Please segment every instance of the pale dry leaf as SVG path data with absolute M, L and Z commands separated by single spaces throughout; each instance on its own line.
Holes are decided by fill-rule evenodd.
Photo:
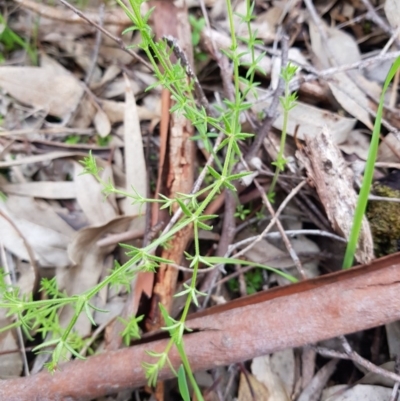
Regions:
M 384 9 L 386 17 L 390 24 L 392 28 L 396 29 L 399 28 L 400 24 L 400 4 L 398 0 L 386 0 L 385 2 Z
M 322 25 L 327 37 L 327 43 L 323 40 L 317 27 L 314 23 L 309 21 L 311 46 L 314 53 L 317 58 L 321 68 L 325 68 L 333 67 L 360 61 L 361 55 L 357 44 L 354 38 L 350 35 L 334 27 L 329 27 Z M 348 73 L 338 73 L 328 79 L 328 84 L 334 96 L 340 105 L 350 114 L 358 119 L 371 129 L 373 129 L 368 110 L 370 103 L 367 96 L 355 83 L 358 72 L 352 72 L 350 77 Z
M 93 123 L 98 134 L 103 138 L 110 134 L 111 130 L 111 124 L 109 119 L 106 113 L 99 107 L 97 107 L 97 111 L 94 117 Z
M 17 3 L 24 8 L 35 12 L 42 16 L 59 21 L 65 21 L 71 23 L 87 24 L 88 23 L 71 10 L 63 8 L 57 8 L 52 5 L 47 5 L 31 0 L 16 0 Z M 105 14 L 103 21 L 104 24 L 128 26 L 132 22 L 123 10 L 119 8 L 108 8 Z M 100 24 L 98 9 L 93 10 L 85 10 L 85 15 Z M 142 11 L 149 8 L 146 5 L 146 8 L 142 7 Z
M 101 77 L 101 69 L 97 64 L 93 67 L 92 55 L 94 44 L 94 40 L 90 40 L 86 39 L 85 41 L 77 41 L 66 38 L 60 42 L 56 44 L 69 55 L 82 70 L 86 72 L 91 68 L 93 68 L 91 79 L 94 83 L 100 81 Z
M 40 66 L 48 71 L 49 75 L 53 74 L 58 75 L 70 76 L 71 74 L 68 70 L 57 61 L 53 58 L 47 55 L 45 52 L 41 51 L 40 56 Z
M 100 81 L 91 83 L 90 86 L 91 90 L 95 91 L 96 90 L 100 88 L 109 83 L 112 83 L 117 77 L 120 74 L 121 70 L 117 65 L 113 64 L 108 66 L 107 67 Z M 104 92 L 102 94 L 104 97 Z
M 271 43 L 274 41 L 276 34 L 276 30 L 283 12 L 283 8 L 274 6 L 262 13 L 258 14 L 254 20 L 250 22 L 251 30 L 256 36 L 256 38 L 263 40 L 265 44 Z M 234 22 L 236 34 L 239 37 L 249 38 L 249 33 L 247 25 L 242 23 L 242 17 L 239 15 L 246 15 L 247 5 L 246 1 L 242 1 L 237 3 L 236 2 L 235 11 Z M 226 21 L 224 25 L 228 28 L 228 22 Z
M 292 47 L 288 51 L 288 60 L 293 64 L 299 66 L 298 70 L 296 72 L 295 77 L 299 76 L 301 72 L 301 66 L 308 66 L 310 65 L 306 58 L 303 54 L 299 48 Z M 273 58 L 271 74 L 271 82 L 270 86 L 274 91 L 278 86 L 279 81 L 281 74 L 282 68 L 281 63 L 282 65 L 282 58 L 278 57 Z
M 102 99 L 101 104 L 102 108 L 107 115 L 111 123 L 112 124 L 121 122 L 124 120 L 125 108 L 125 102 L 121 102 L 109 100 Z M 155 118 L 159 118 L 159 113 L 156 111 L 151 111 L 153 110 L 146 107 L 141 106 L 137 106 L 137 113 L 140 121 L 145 120 L 152 120 Z
M 256 379 L 266 387 L 268 396 L 265 400 L 272 401 L 290 401 L 290 397 L 281 378 L 277 373 L 273 371 L 270 361 L 270 355 L 254 358 L 251 365 L 251 371 Z
M 382 162 L 391 163 L 389 162 L 398 163 L 400 160 L 400 141 L 393 133 L 389 133 L 380 143 L 378 150 L 378 154 L 377 159 L 378 162 Z
M 19 346 L 16 340 L 16 335 L 15 330 L 8 330 L 0 334 L 0 379 L 4 380 L 13 377 L 17 377 L 21 375 L 23 364 L 21 354 L 18 350 L 19 350 Z M 0 322 L 0 327 L 4 327 L 11 323 L 2 319 Z
M 325 125 L 332 133 L 334 142 L 338 144 L 344 142 L 356 123 L 355 118 L 348 118 L 332 112 L 306 104 L 302 102 L 298 101 L 295 106 L 290 112 L 290 117 L 287 126 L 287 134 L 293 136 L 296 131 L 296 127 L 298 127 L 297 134 L 297 138 L 304 140 L 305 135 L 313 137 L 319 134 Z M 252 110 L 256 113 L 269 109 L 270 101 L 257 102 L 254 98 Z M 279 130 L 283 130 L 283 110 L 280 104 L 278 108 L 278 115 L 273 124 L 273 127 Z
M 295 382 L 295 370 L 296 366 L 294 353 L 294 349 L 287 349 L 275 353 L 271 355 L 269 361 L 271 369 L 274 372 L 279 376 L 282 381 L 285 388 L 287 394 L 291 395 L 294 388 Z
M 40 163 L 50 161 L 56 159 L 77 156 L 83 157 L 87 156 L 87 153 L 79 152 L 56 151 L 54 152 L 48 152 L 43 154 L 30 156 L 21 157 L 14 160 L 0 161 L 0 168 L 4 168 L 23 165 L 36 163 Z
M 358 384 L 374 385 L 392 388 L 395 383 L 392 379 L 380 374 L 374 372 L 366 371 L 365 376 L 358 381 Z M 390 361 L 378 366 L 381 368 L 390 372 L 395 373 L 395 361 Z M 365 368 L 361 367 L 357 365 L 361 371 L 365 371 Z
M 104 44 L 100 47 L 99 51 L 99 55 L 105 65 L 113 63 L 114 63 L 117 59 L 121 66 L 122 65 L 128 65 L 132 60 L 132 56 L 127 53 L 118 47 L 115 47 L 115 44 L 111 45 L 108 45 Z
M 76 185 L 77 199 L 79 205 L 86 215 L 91 225 L 95 225 L 104 224 L 112 220 L 118 216 L 118 211 L 114 197 L 110 194 L 106 199 L 102 193 L 103 187 L 92 175 L 86 174 L 82 174 L 84 170 L 82 165 L 80 163 L 74 162 L 74 181 Z M 112 177 L 112 170 L 110 166 L 106 166 L 100 173 L 100 175 L 107 184 Z
M 328 80 L 328 84 L 333 94 L 340 105 L 351 115 L 355 117 L 363 123 L 373 131 L 373 125 L 371 122 L 369 115 L 368 108 L 370 108 L 370 102 L 365 94 L 354 82 L 354 80 L 344 73 L 339 73 Z
M 0 87 L 6 91 L 13 97 L 22 103 L 38 109 L 44 110 L 50 115 L 61 118 L 66 118 L 76 107 L 83 93 L 83 88 L 79 83 L 72 75 L 58 74 L 54 73 L 50 75 L 46 68 L 36 67 L 0 67 Z
M 238 401 L 248 401 L 252 400 L 263 401 L 276 401 L 270 397 L 270 393 L 264 384 L 260 383 L 253 375 L 249 374 L 245 375 L 241 373 L 240 377 L 238 397 Z M 289 401 L 288 399 L 284 401 Z
M 136 194 L 145 198 L 147 197 L 147 172 L 141 132 L 140 123 L 137 111 L 136 102 L 130 82 L 126 75 L 124 75 L 126 87 L 125 104 L 124 131 L 125 159 L 126 191 L 130 191 L 134 190 Z M 132 199 L 126 198 L 122 205 L 122 209 L 126 215 L 135 215 L 145 212 L 145 206 L 138 203 L 132 204 Z
M 36 182 L 30 182 L 11 184 L 1 184 L 0 187 L 3 192 L 9 194 L 46 199 L 72 199 L 76 197 L 76 188 L 74 182 L 50 181 L 38 181 Z
M 124 78 L 119 78 L 121 79 L 116 79 L 111 82 L 106 86 L 102 92 L 102 98 L 108 99 L 113 98 L 115 98 L 124 95 L 126 91 L 126 83 Z M 140 86 L 134 81 L 130 80 L 132 88 L 134 94 L 137 95 L 141 90 Z
M 201 33 L 202 42 L 203 41 L 207 48 L 212 49 L 211 41 L 213 41 L 218 49 L 222 49 L 226 50 L 231 47 L 231 41 L 229 37 L 224 34 L 208 28 L 204 28 Z M 270 75 L 272 65 L 272 61 L 269 56 L 265 55 L 258 64 L 258 66 L 266 75 Z M 238 53 L 242 54 L 244 55 L 240 59 L 242 63 L 251 63 L 251 55 L 249 55 L 248 50 L 245 46 L 239 46 Z M 255 58 L 259 57 L 261 52 L 255 49 Z
M 353 154 L 357 155 L 360 159 L 365 160 L 367 159 L 370 145 L 370 136 L 366 135 L 363 131 L 359 130 L 353 130 L 348 136 L 347 140 L 341 143 L 338 146 L 340 150 L 349 155 Z
M 344 65 L 354 63 L 361 60 L 361 54 L 358 45 L 353 36 L 352 36 L 345 32 L 334 27 L 329 27 L 321 21 L 322 26 L 327 37 L 327 42 L 326 44 L 321 36 L 317 26 L 310 20 L 309 22 L 310 36 L 312 50 L 317 58 L 320 65 L 319 68 L 325 69 L 336 66 L 333 64 Z M 334 60 L 330 59 L 333 55 Z
M 332 399 L 335 401 L 387 401 L 391 398 L 392 389 L 387 388 L 378 386 L 368 385 L 357 385 L 353 387 L 349 388 L 345 385 L 339 385 L 330 387 L 323 391 L 321 401 L 331 401 Z
M 299 160 L 305 167 L 308 175 L 316 189 L 322 204 L 331 223 L 334 230 L 345 237 L 348 241 L 352 226 L 353 218 L 357 200 L 357 195 L 354 189 L 353 182 L 353 174 L 351 170 L 347 165 L 340 151 L 333 141 L 330 131 L 325 127 L 319 136 L 313 138 L 305 137 L 306 146 L 303 150 L 296 153 Z M 368 222 L 364 216 L 360 233 L 359 241 L 355 256 L 360 263 L 369 263 L 373 258 L 373 245 L 372 236 Z
M 39 263 L 43 267 L 48 267 L 59 266 L 64 267 L 71 264 L 66 251 L 68 243 L 70 242 L 75 231 L 57 215 L 51 207 L 44 202 L 31 198 L 12 195 L 7 197 L 6 202 L 0 204 L 0 209 L 10 218 L 23 234 L 25 238 L 31 247 Z M 0 236 L 6 249 L 23 260 L 29 260 L 29 256 L 22 239 L 11 225 L 4 219 L 0 217 Z

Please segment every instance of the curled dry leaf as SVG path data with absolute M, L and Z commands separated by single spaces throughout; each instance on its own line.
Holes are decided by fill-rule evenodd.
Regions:
M 71 241 L 74 231 L 47 203 L 27 197 L 10 195 L 4 203 L 0 203 L 0 209 L 9 216 L 25 237 L 42 267 L 52 267 L 56 266 L 63 267 L 69 265 L 70 261 L 67 254 L 67 245 Z M 0 236 L 6 249 L 23 260 L 29 260 L 29 256 L 25 248 L 23 241 L 10 224 L 4 219 L 0 217 Z
M 320 134 L 314 138 L 305 137 L 306 146 L 303 150 L 296 153 L 298 158 L 306 168 L 307 174 L 312 181 L 316 189 L 320 199 L 334 230 L 348 239 L 351 231 L 354 213 L 357 200 L 357 196 L 353 186 L 353 174 L 351 170 L 347 165 L 340 151 L 333 141 L 330 133 L 328 129 L 324 128 Z M 368 222 L 364 216 L 355 258 L 361 263 L 368 263 L 374 258 L 372 236 Z

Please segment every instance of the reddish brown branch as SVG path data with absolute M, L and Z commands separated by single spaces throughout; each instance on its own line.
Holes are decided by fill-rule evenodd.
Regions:
M 184 336 L 185 347 L 193 370 L 202 370 L 245 360 L 282 349 L 300 346 L 336 336 L 369 328 L 400 319 L 400 253 L 361 267 L 305 281 L 295 285 L 274 289 L 218 306 L 192 316 L 186 325 L 198 331 Z M 160 352 L 164 349 L 167 340 L 151 341 L 147 343 L 113 352 L 108 352 L 80 361 L 74 361 L 61 366 L 61 370 L 53 375 L 43 372 L 29 377 L 6 380 L 0 383 L 0 399 L 9 401 L 54 400 L 87 400 L 143 385 L 146 381 L 141 365 L 142 361 L 151 361 L 145 350 Z M 178 353 L 174 350 L 170 354 L 171 363 L 176 367 L 180 364 Z M 167 367 L 160 373 L 160 379 L 171 378 L 171 371 Z

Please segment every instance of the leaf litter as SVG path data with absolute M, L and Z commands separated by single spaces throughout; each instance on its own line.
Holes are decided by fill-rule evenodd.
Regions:
M 37 294 L 36 277 L 55 277 L 61 289 L 70 294 L 79 294 L 95 285 L 110 272 L 115 258 L 122 263 L 127 260 L 117 241 L 122 233 L 130 244 L 137 232 L 152 237 L 148 223 L 150 217 L 142 218 L 146 210 L 122 195 L 104 197 L 100 184 L 91 176 L 81 175 L 83 168 L 79 161 L 91 150 L 102 170 L 102 179 L 125 191 L 135 190 L 143 197 L 155 197 L 154 188 L 162 192 L 174 186 L 187 166 L 196 170 L 205 163 L 202 154 L 182 158 L 179 142 L 186 123 L 167 116 L 160 89 L 146 90 L 154 81 L 154 76 L 104 34 L 96 46 L 97 31 L 74 13 L 57 4 L 44 4 L 30 0 L 16 0 L 20 7 L 9 15 L 3 10 L 9 28 L 29 41 L 35 28 L 38 64 L 34 66 L 22 47 L 1 48 L 3 63 L 0 67 L 0 109 L 2 117 L 0 136 L 0 189 L 6 198 L 0 205 L 1 264 L 16 269 L 17 282 Z M 282 0 L 275 2 L 256 3 L 254 19 L 249 24 L 262 43 L 255 50 L 255 57 L 265 54 L 259 61 L 261 86 L 247 96 L 252 106 L 243 116 L 244 127 L 251 132 L 259 132 L 259 122 L 272 108 L 280 78 L 282 29 L 288 32 L 288 60 L 299 67 L 292 86 L 300 95 L 295 107 L 290 111 L 287 132 L 290 136 L 284 153 L 289 167 L 281 176 L 274 205 L 275 210 L 300 180 L 307 176 L 312 180 L 290 202 L 280 220 L 289 237 L 290 250 L 278 230 L 267 233 L 244 253 L 247 260 L 281 269 L 295 275 L 293 255 L 298 255 L 309 278 L 340 267 L 344 245 L 333 239 L 335 234 L 347 238 L 357 191 L 357 178 L 362 176 L 382 83 L 390 62 L 382 57 L 398 53 L 398 2 L 393 0 L 379 1 L 372 5 L 369 0 L 320 2 Z M 308 383 L 302 381 L 300 348 L 257 358 L 232 374 L 236 385 L 226 388 L 224 398 L 279 400 L 331 400 L 388 399 L 392 391 L 381 382 L 354 384 L 362 375 L 355 364 L 344 367 L 346 374 L 334 373 L 337 362 L 311 364 L 312 377 Z M 210 103 L 218 103 L 224 91 L 218 69 L 224 64 L 215 61 L 215 50 L 231 47 L 225 1 L 209 1 L 205 4 L 211 23 L 202 25 L 197 52 L 207 56 L 207 62 L 195 61 L 196 72 Z M 96 306 L 112 311 L 109 321 L 100 311 L 95 313 L 95 322 L 105 325 L 96 347 L 100 350 L 119 333 L 111 331 L 111 319 L 129 310 L 135 314 L 144 304 L 141 291 L 150 294 L 154 279 L 142 278 L 131 284 L 131 294 L 108 287 L 93 301 Z M 225 266 L 226 274 L 211 299 L 226 300 L 286 283 L 281 277 L 261 269 Z M 253 183 L 239 189 L 235 215 L 236 225 L 245 224 L 245 230 L 237 230 L 232 243 L 237 244 L 263 232 L 271 218 Z M 376 178 L 384 176 L 399 164 L 397 87 L 394 87 L 385 112 L 378 159 L 381 167 L 376 170 Z M 272 119 L 270 133 L 263 141 L 257 177 L 263 189 L 268 190 L 284 122 L 282 105 L 278 105 Z M 366 341 L 378 348 L 370 357 L 377 366 L 397 356 L 398 332 L 393 325 L 386 327 L 390 356 L 386 352 L 383 344 L 386 333 L 373 332 L 372 339 L 362 332 L 351 340 L 354 350 L 368 356 Z M 17 350 L 21 345 L 15 330 L 0 336 L 0 377 L 20 376 L 24 366 L 23 360 Z M 131 23 L 121 9 L 109 4 L 101 18 L 98 1 L 80 7 L 87 16 L 117 37 Z M 369 226 L 366 220 L 357 257 L 360 262 L 372 261 L 374 251 Z M 84 338 L 94 340 L 94 329 L 87 319 L 79 318 L 75 331 Z M 228 383 L 229 369 L 221 369 L 220 378 L 208 383 L 210 393 L 221 399 L 220 381 Z M 218 223 L 211 236 L 204 240 L 205 249 L 211 253 L 224 236 Z M 247 27 L 235 15 L 240 52 L 246 52 Z M 35 373 L 43 368 L 47 357 L 35 357 L 28 368 Z M 187 3 L 192 17 L 201 19 L 201 1 Z M 74 311 L 65 307 L 59 318 L 61 325 L 67 325 Z M 244 13 L 247 3 L 239 1 L 233 6 L 236 13 Z M 169 140 L 158 134 L 172 123 Z M 125 45 L 138 40 L 134 35 L 122 37 Z M 183 272 L 176 286 L 181 286 L 186 278 Z M 203 155 L 208 155 L 201 143 L 196 141 Z M 367 62 L 364 68 L 346 68 Z M 154 29 L 171 30 L 165 20 L 165 26 Z M 38 273 L 34 272 L 32 262 L 38 265 Z M 246 156 L 247 143 L 241 149 Z M 98 245 L 106 239 L 108 246 Z M 250 62 L 245 54 L 241 61 Z M 314 234 L 305 234 L 309 228 Z

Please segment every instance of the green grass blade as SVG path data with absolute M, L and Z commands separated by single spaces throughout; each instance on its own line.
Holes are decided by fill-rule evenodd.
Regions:
M 366 168 L 354 216 L 352 228 L 347 246 L 342 269 L 348 269 L 352 267 L 354 256 L 356 249 L 361 228 L 363 216 L 364 216 L 372 183 L 375 164 L 378 150 L 380 133 L 385 94 L 393 78 L 400 66 L 400 56 L 394 62 L 387 76 L 383 87 L 377 112 L 367 160 Z

